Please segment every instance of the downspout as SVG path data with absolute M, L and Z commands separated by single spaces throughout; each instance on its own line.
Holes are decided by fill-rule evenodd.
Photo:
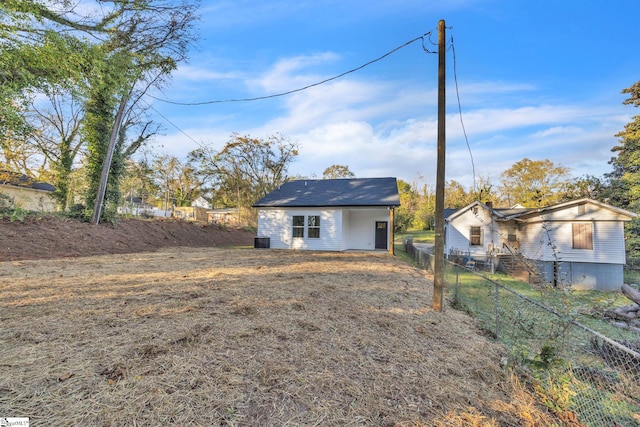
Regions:
M 390 235 L 389 250 L 389 254 L 393 255 L 395 254 L 394 249 L 394 208 L 392 205 L 389 210 Z

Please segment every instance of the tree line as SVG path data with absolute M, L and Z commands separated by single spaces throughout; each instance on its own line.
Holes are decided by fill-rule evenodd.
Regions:
M 76 4 L 65 1 L 11 0 L 0 2 L 0 58 L 0 171 L 23 173 L 56 186 L 55 196 L 62 211 L 74 211 L 86 219 L 95 214 L 96 201 L 101 201 L 101 183 L 105 184 L 100 216 L 104 220 L 115 220 L 117 207 L 125 197 L 139 197 L 156 206 L 184 206 L 202 195 L 218 207 L 238 207 L 250 220 L 252 203 L 290 178 L 288 168 L 298 154 L 298 144 L 281 134 L 266 137 L 232 134 L 219 151 L 207 144 L 191 152 L 185 160 L 149 151 L 146 144 L 159 132 L 159 125 L 151 120 L 142 98 L 150 89 L 166 87 L 172 73 L 187 56 L 188 49 L 197 38 L 195 26 L 199 4 L 191 0 L 129 0 Z M 537 207 L 587 197 L 634 211 L 640 210 L 640 116 L 635 116 L 617 135 L 618 143 L 612 148 L 611 171 L 602 177 L 588 176 L 571 178 L 569 169 L 548 160 L 522 159 L 503 172 L 495 183 L 483 177 L 470 189 L 455 181 L 446 182 L 445 207 L 462 207 L 475 200 L 491 201 L 497 206 Z M 418 178 L 416 183 L 398 182 L 402 205 L 396 215 L 398 230 L 432 227 L 435 209 L 434 190 Z M 333 165 L 325 169 L 324 178 L 354 177 L 347 165 Z M 640 106 L 640 81 L 622 91 L 628 95 L 624 105 Z M 640 252 L 640 225 L 635 220 L 629 227 L 628 245 Z
M 76 4 L 63 1 L 0 1 L 0 56 L 4 59 L 0 64 L 0 174 L 17 173 L 53 184 L 56 188 L 54 195 L 60 210 L 84 219 L 93 218 L 99 208 L 99 219 L 113 221 L 117 215 L 117 207 L 128 200 L 141 200 L 146 204 L 168 209 L 174 206 L 186 206 L 201 195 L 217 207 L 237 207 L 246 223 L 251 223 L 254 216 L 250 208 L 255 201 L 289 179 L 288 167 L 298 153 L 298 144 L 281 134 L 258 138 L 234 133 L 219 151 L 211 145 L 204 145 L 188 154 L 184 161 L 173 156 L 155 153 L 147 148 L 147 143 L 159 132 L 160 126 L 152 121 L 147 113 L 148 106 L 140 100 L 149 89 L 164 87 L 179 63 L 185 60 L 188 48 L 197 38 L 194 28 L 199 3 L 189 0 L 118 0 L 107 2 Z M 325 172 L 325 177 L 333 178 L 354 176 L 345 165 L 332 165 Z

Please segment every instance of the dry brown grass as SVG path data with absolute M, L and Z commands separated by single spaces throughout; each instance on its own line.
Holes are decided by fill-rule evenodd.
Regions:
M 553 420 L 535 405 L 528 394 L 515 384 L 499 363 L 504 349 L 476 333 L 472 319 L 452 309 L 440 313 L 430 310 L 432 281 L 423 271 L 385 254 L 361 253 L 329 253 L 240 249 L 176 249 L 152 253 L 0 263 L 0 416 L 29 416 L 33 425 L 97 425 L 364 426 L 518 426 L 551 425 Z

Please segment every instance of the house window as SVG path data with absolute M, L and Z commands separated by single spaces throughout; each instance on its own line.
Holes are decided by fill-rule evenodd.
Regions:
M 510 242 L 516 242 L 517 240 L 517 227 L 511 227 L 511 226 L 507 228 L 507 233 L 508 233 L 507 237 L 507 241 Z
M 470 245 L 473 246 L 482 246 L 482 232 L 481 227 L 476 226 L 472 226 L 471 228 L 470 226 Z
M 319 238 L 320 236 L 320 216 L 315 216 L 311 215 L 307 217 L 308 221 L 307 223 L 308 227 L 308 238 Z
M 304 237 L 304 216 L 293 216 L 293 224 L 292 235 L 295 239 L 295 237 L 300 237 L 300 238 Z
M 572 223 L 573 249 L 586 249 L 593 250 L 593 231 L 591 223 Z

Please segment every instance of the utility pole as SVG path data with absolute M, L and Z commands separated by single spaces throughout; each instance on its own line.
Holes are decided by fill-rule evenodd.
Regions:
M 438 117 L 437 140 L 437 166 L 436 189 L 435 226 L 435 251 L 434 274 L 433 309 L 442 312 L 443 310 L 444 288 L 444 204 L 446 143 L 445 132 L 446 104 L 445 81 L 445 57 L 446 51 L 445 28 L 445 20 L 440 20 L 438 26 Z
M 115 118 L 108 146 L 106 150 L 102 171 L 97 192 L 92 219 L 92 223 L 96 225 L 99 224 L 100 218 L 108 181 L 109 173 L 116 142 L 122 122 L 125 110 L 129 97 L 128 95 L 123 95 Z

